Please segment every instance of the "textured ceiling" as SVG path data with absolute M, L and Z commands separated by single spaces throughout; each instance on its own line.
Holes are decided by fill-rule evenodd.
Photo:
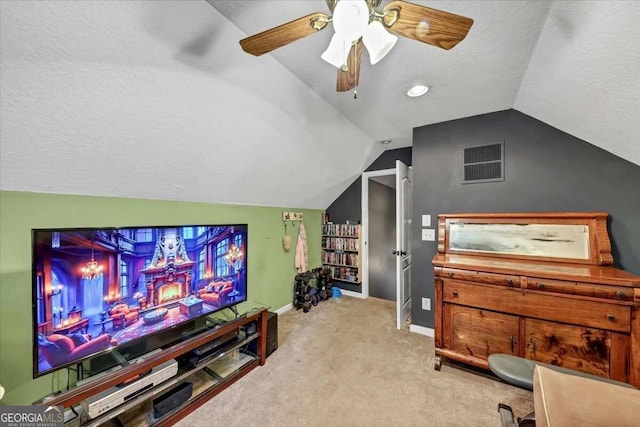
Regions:
M 3 190 L 30 191 L 156 199 L 317 208 L 326 208 L 384 149 L 271 57 L 265 56 L 257 67 L 236 43 L 244 35 L 205 1 L 113 1 L 57 1 L 1 2 L 0 49 L 0 89 L 0 185 Z
M 640 165 L 640 120 L 639 47 L 640 2 L 451 1 L 413 2 L 470 17 L 475 21 L 467 38 L 449 52 L 402 37 L 383 61 L 371 67 L 364 53 L 357 100 L 351 93 L 335 93 L 336 70 L 319 57 L 329 42 L 331 27 L 258 58 L 244 53 L 237 42 L 242 38 L 315 11 L 329 12 L 324 1 L 143 1 L 110 2 L 58 1 L 0 1 L 0 189 L 313 208 L 326 208 L 383 150 L 380 140 L 393 139 L 387 149 L 411 145 L 412 128 L 512 107 Z M 410 99 L 404 94 L 410 85 L 421 82 L 432 87 L 425 97 Z
M 367 52 L 363 54 L 357 100 L 349 93 L 335 92 L 337 70 L 319 57 L 329 44 L 333 29 L 330 24 L 324 30 L 269 53 L 336 108 L 374 140 L 392 139 L 389 149 L 412 145 L 412 131 L 414 127 L 495 111 L 512 108 L 551 3 L 542 1 L 412 1 L 420 4 L 472 18 L 474 23 L 467 37 L 459 44 L 449 51 L 401 37 L 389 54 L 376 65 L 370 65 Z M 229 1 L 207 0 L 218 10 L 249 36 L 313 12 L 330 13 L 324 1 Z M 425 83 L 432 88 L 427 95 L 420 98 L 408 98 L 405 92 L 415 83 Z M 260 58 L 254 58 L 253 62 L 259 67 Z
M 401 37 L 391 52 L 378 64 L 371 66 L 365 51 L 357 100 L 348 94 L 335 92 L 336 69 L 319 58 L 330 41 L 332 27 L 271 52 L 273 56 L 376 141 L 392 139 L 389 149 L 411 145 L 412 128 L 420 126 L 510 108 L 514 108 L 635 163 L 640 165 L 640 77 L 640 1 L 418 1 L 411 2 L 473 18 L 474 23 L 467 37 L 452 50 L 446 51 Z M 249 36 L 315 11 L 329 13 L 325 1 L 233 1 L 207 0 Z M 425 83 L 432 88 L 426 96 L 414 99 L 405 96 L 406 90 L 415 83 Z
M 514 108 L 634 163 L 640 165 L 640 1 L 592 1 L 576 2 L 556 1 L 553 5 L 515 102 Z

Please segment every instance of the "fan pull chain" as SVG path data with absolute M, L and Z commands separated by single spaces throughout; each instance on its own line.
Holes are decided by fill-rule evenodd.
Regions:
M 354 99 L 357 99 L 357 89 L 355 89 L 354 92 Z

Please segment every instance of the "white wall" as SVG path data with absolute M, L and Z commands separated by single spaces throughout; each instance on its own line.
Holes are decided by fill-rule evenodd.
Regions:
M 551 8 L 517 97 L 514 108 L 632 162 L 640 165 L 640 145 L 638 141 L 640 131 L 640 1 L 555 1 Z
M 1 2 L 1 30 L 0 188 L 4 190 L 29 191 L 314 208 L 326 208 L 381 150 L 374 142 L 268 54 L 256 59 L 242 52 L 237 41 L 246 36 L 204 1 L 37 1 Z

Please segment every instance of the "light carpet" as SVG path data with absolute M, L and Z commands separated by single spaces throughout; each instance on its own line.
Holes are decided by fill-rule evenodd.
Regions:
M 532 394 L 485 376 L 445 364 L 439 372 L 434 370 L 434 344 L 432 338 L 395 328 L 395 306 L 393 302 L 372 298 L 362 299 L 344 297 L 321 302 L 308 313 L 292 310 L 279 316 L 279 347 L 267 360 L 265 365 L 254 370 L 178 423 L 180 427 L 223 425 L 227 427 L 238 426 L 500 426 L 497 406 L 499 402 L 512 406 L 516 415 L 523 415 L 533 410 Z

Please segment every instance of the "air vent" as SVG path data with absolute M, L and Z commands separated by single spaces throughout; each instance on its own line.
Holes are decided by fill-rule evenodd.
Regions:
M 468 148 L 464 149 L 463 183 L 472 183 L 487 182 L 504 181 L 504 142 L 502 143 Z

